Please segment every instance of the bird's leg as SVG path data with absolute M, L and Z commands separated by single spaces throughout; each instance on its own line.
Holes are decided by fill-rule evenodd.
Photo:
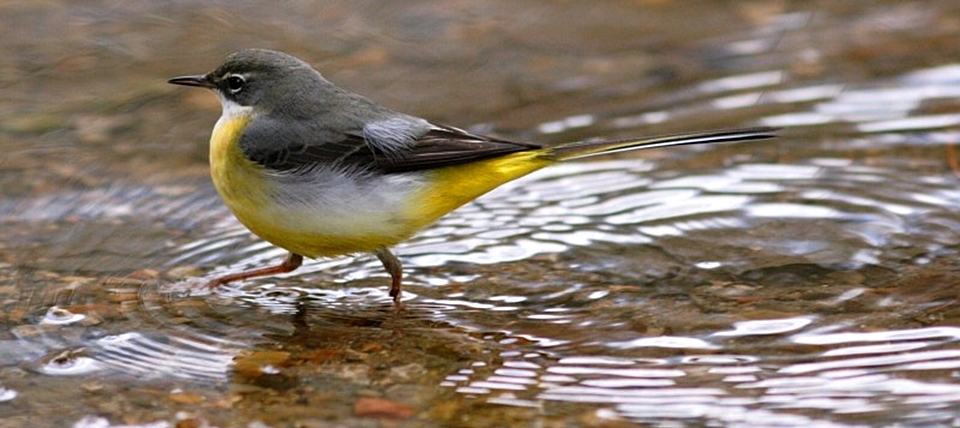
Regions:
M 390 275 L 392 280 L 391 286 L 389 294 L 393 299 L 395 307 L 399 307 L 401 298 L 402 265 L 399 259 L 395 256 L 386 248 L 383 248 L 376 251 L 375 254 Z
M 273 266 L 251 270 L 223 276 L 211 280 L 205 285 L 209 288 L 213 288 L 231 282 L 257 277 L 285 273 L 293 271 L 302 265 L 303 260 L 303 256 L 291 252 L 280 265 Z

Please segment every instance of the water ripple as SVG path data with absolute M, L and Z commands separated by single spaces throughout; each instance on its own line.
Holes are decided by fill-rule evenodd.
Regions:
M 85 412 L 144 423 L 139 410 L 176 410 L 167 420 L 197 425 L 249 425 L 249 408 L 281 425 L 358 417 L 357 394 L 399 401 L 430 425 L 482 424 L 489 413 L 520 425 L 679 426 L 954 426 L 960 411 L 956 231 L 960 230 L 960 187 L 952 170 L 958 123 L 957 6 L 951 2 L 822 4 L 814 11 L 797 2 L 723 8 L 726 33 L 691 31 L 658 19 L 681 1 L 663 7 L 592 9 L 609 30 L 644 23 L 670 42 L 669 49 L 646 49 L 652 39 L 604 39 L 592 24 L 562 29 L 595 43 L 564 49 L 536 23 L 504 31 L 491 21 L 458 28 L 447 10 L 435 19 L 421 19 L 439 8 L 380 14 L 401 24 L 373 34 L 401 34 L 378 50 L 354 52 L 356 44 L 329 37 L 302 38 L 335 41 L 323 56 L 349 76 L 353 69 L 419 70 L 451 64 L 481 84 L 437 87 L 436 72 L 391 96 L 417 102 L 419 83 L 441 93 L 484 94 L 469 105 L 494 114 L 479 129 L 547 143 L 754 124 L 791 127 L 778 140 L 620 154 L 618 159 L 559 164 L 480 197 L 395 249 L 405 265 L 404 310 L 394 311 L 380 262 L 365 254 L 309 261 L 297 272 L 215 288 L 195 287 L 208 277 L 276 263 L 286 254 L 254 237 L 234 220 L 218 200 L 193 147 L 179 160 L 167 160 L 171 141 L 201 140 L 193 114 L 211 107 L 190 98 L 159 101 L 154 84 L 132 79 L 137 91 L 116 91 L 127 79 L 102 79 L 116 59 L 153 57 L 136 41 L 51 61 L 52 52 L 82 52 L 87 36 L 105 23 L 97 5 L 85 6 L 79 22 L 71 8 L 58 10 L 53 22 L 84 30 L 71 48 L 9 51 L 15 103 L 4 105 L 3 136 L 10 149 L 0 159 L 5 196 L 0 198 L 0 311 L 7 328 L 0 339 L 0 407 L 14 418 L 47 410 Z M 111 2 L 109 16 L 157 18 L 146 2 Z M 216 390 L 205 404 L 161 401 L 181 388 Z M 89 105 L 90 89 L 67 91 L 69 84 L 87 77 L 109 109 Z M 456 35 L 458 48 L 426 49 L 429 34 Z M 462 52 L 485 52 L 498 67 L 480 68 Z M 179 420 L 184 413 L 229 414 L 237 419 Z M 499 57 L 484 46 L 462 47 L 481 39 L 509 53 Z M 108 418 L 86 417 L 78 425 L 109 426 Z M 297 23 L 344 14 L 302 13 Z M 31 104 L 43 99 L 66 99 L 53 107 Z M 37 399 L 49 384 L 53 405 Z

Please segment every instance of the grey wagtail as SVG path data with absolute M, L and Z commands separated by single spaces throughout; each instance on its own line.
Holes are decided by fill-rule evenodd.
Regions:
M 755 128 L 697 132 L 638 139 L 578 142 L 550 146 L 529 142 L 517 142 L 476 134 L 391 110 L 369 99 L 335 86 L 308 64 L 286 53 L 252 48 L 228 56 L 222 64 L 207 74 L 172 78 L 168 83 L 212 89 L 222 103 L 222 114 L 211 133 L 209 158 L 214 186 L 230 211 L 254 234 L 290 252 L 282 264 L 219 277 L 206 284 L 211 287 L 253 277 L 290 272 L 301 266 L 304 257 L 315 258 L 367 252 L 375 254 L 391 277 L 390 297 L 399 306 L 403 265 L 389 249 L 451 211 L 505 183 L 558 162 L 623 151 L 685 145 L 773 138 L 774 128 Z

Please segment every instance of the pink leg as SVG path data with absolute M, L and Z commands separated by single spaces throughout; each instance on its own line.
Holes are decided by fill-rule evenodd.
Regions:
M 291 272 L 301 266 L 303 261 L 303 256 L 291 252 L 282 263 L 278 265 L 241 272 L 234 274 L 227 275 L 210 280 L 205 286 L 212 288 L 231 282 L 257 277 Z
M 376 251 L 375 254 L 390 275 L 392 280 L 389 294 L 393 299 L 395 307 L 400 307 L 401 293 L 402 267 L 401 261 L 395 257 L 388 249 L 384 248 Z

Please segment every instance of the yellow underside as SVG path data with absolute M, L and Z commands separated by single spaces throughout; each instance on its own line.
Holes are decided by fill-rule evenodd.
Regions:
M 416 229 L 420 229 L 432 223 L 446 214 L 503 184 L 554 163 L 540 156 L 538 151 L 516 153 L 481 161 L 436 169 L 428 172 L 430 185 L 422 190 L 411 203 L 410 209 L 413 217 L 417 218 Z
M 359 252 L 369 252 L 397 244 L 456 208 L 503 184 L 555 162 L 544 157 L 540 151 L 521 152 L 482 161 L 421 172 L 423 185 L 404 197 L 397 207 L 383 207 L 395 213 L 384 220 L 382 215 L 366 214 L 360 210 L 353 212 L 345 226 L 317 233 L 318 226 L 332 219 L 310 218 L 305 220 L 316 224 L 289 224 L 295 213 L 278 204 L 273 196 L 275 181 L 271 181 L 262 167 L 245 158 L 236 143 L 247 118 L 219 121 L 212 134 L 210 158 L 212 179 L 218 192 L 231 212 L 252 232 L 271 243 L 295 253 L 310 257 L 327 257 Z

